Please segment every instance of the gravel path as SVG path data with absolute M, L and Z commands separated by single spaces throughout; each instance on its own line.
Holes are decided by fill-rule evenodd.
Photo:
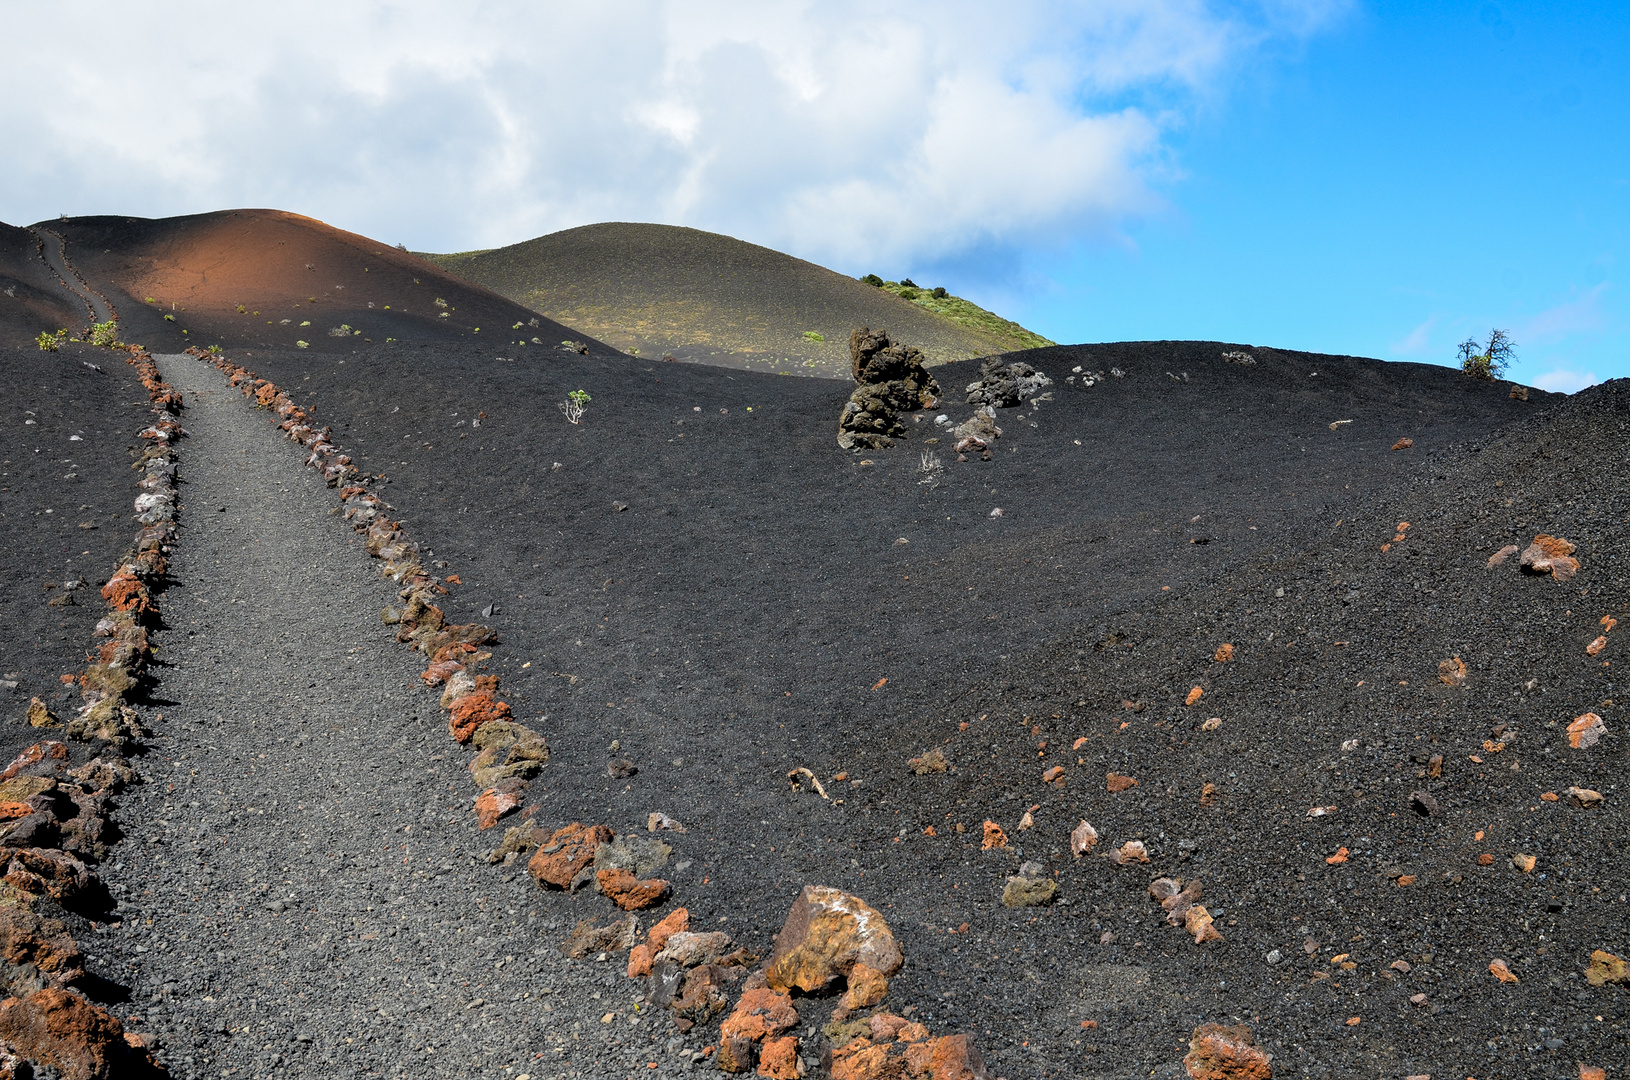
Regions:
M 114 320 L 116 316 L 109 301 L 86 282 L 84 278 L 70 262 L 67 256 L 65 239 L 54 231 L 41 229 L 29 230 L 44 239 L 42 253 L 46 263 L 71 292 L 87 305 L 94 322 L 105 322 Z
M 575 919 L 568 900 L 540 893 L 525 875 L 476 862 L 497 839 L 476 832 L 464 752 L 449 740 L 431 692 L 418 686 L 412 658 L 381 627 L 376 612 L 393 597 L 349 528 L 328 513 L 334 496 L 276 433 L 215 371 L 186 356 L 159 357 L 165 379 L 186 395 L 188 440 L 181 465 L 181 534 L 164 608 L 156 747 L 120 816 L 128 835 L 107 875 L 123 920 L 87 946 L 95 968 L 133 987 L 132 1028 L 157 1034 L 162 1055 L 176 1076 L 670 1076 L 700 1068 L 665 1018 L 635 1015 L 636 988 L 612 962 L 568 962 L 557 949 Z

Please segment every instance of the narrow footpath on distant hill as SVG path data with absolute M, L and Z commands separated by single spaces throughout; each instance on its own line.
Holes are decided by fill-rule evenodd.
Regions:
M 106 878 L 121 903 L 121 925 L 103 936 L 97 966 L 135 989 L 125 1009 L 159 1037 L 160 1053 L 176 1077 L 299 1076 L 668 1077 L 690 1073 L 695 1046 L 636 1014 L 620 964 L 566 961 L 557 950 L 569 927 L 524 873 L 477 862 L 490 838 L 477 833 L 464 761 L 409 656 L 380 624 L 379 610 L 396 597 L 349 527 L 328 512 L 334 500 L 320 478 L 217 371 L 189 356 L 159 357 L 165 379 L 185 395 L 189 438 L 180 467 L 180 532 L 165 603 L 153 750 L 120 816 L 129 834 Z
M 87 283 L 83 276 L 74 268 L 67 255 L 65 238 L 51 230 L 32 228 L 29 230 L 42 240 L 42 253 L 45 262 L 71 292 L 86 304 L 94 321 L 99 323 L 112 321 L 117 317 L 110 302 Z

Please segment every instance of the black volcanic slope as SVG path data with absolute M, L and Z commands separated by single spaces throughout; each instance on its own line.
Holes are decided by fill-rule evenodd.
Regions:
M 229 348 L 297 347 L 313 352 L 348 353 L 369 343 L 388 341 L 472 341 L 496 352 L 553 349 L 568 339 L 604 353 L 612 351 L 583 335 L 383 243 L 295 214 L 279 211 L 246 209 L 160 219 L 108 216 L 72 218 L 47 224 L 66 239 L 68 259 L 114 306 L 124 338 L 159 352 L 216 344 Z
M 847 344 L 850 331 L 859 326 L 881 327 L 923 349 L 933 364 L 1025 348 L 1030 342 L 992 317 L 987 328 L 961 325 L 894 294 L 792 256 L 726 236 L 683 227 L 635 223 L 603 223 L 566 230 L 500 249 L 424 258 L 549 317 L 652 360 L 663 355 L 766 372 L 842 376 L 849 371 Z
M 40 256 L 38 237 L 26 230 L 0 222 L 0 346 L 21 346 L 32 343 L 39 333 L 66 329 L 76 336 L 89 322 L 89 310 L 70 294 Z
M 473 350 L 391 348 L 337 363 L 291 352 L 255 358 L 254 367 L 317 408 L 438 562 L 463 578 L 446 607 L 461 622 L 490 607 L 504 642 L 492 664 L 518 717 L 546 731 L 555 757 L 533 794 L 541 822 L 604 821 L 626 830 L 659 809 L 689 824 L 674 901 L 764 948 L 790 898 L 810 880 L 850 888 L 886 912 L 910 959 L 889 1000 L 915 1006 L 936 1031 L 971 1031 L 1004 1076 L 1169 1074 L 1196 1023 L 1245 1018 L 1289 1075 L 1493 1074 L 1609 1058 L 1626 1020 L 1622 991 L 1586 991 L 1579 977 L 1593 948 L 1621 951 L 1626 871 L 1611 846 L 1623 829 L 1616 734 L 1589 751 L 1569 748 L 1561 729 L 1590 708 L 1618 727 L 1612 667 L 1624 650 L 1586 654 L 1602 615 L 1626 616 L 1624 437 L 1629 423 L 1622 386 L 1522 402 L 1445 369 L 1259 349 L 1250 368 L 1223 362 L 1223 344 L 1161 342 L 1067 347 L 1025 354 L 1058 381 L 1040 406 L 1004 412 L 993 462 L 954 463 L 925 416 L 903 446 L 862 459 L 832 441 L 843 385 L 596 357 L 504 362 Z M 1146 887 L 1161 874 L 1200 879 L 1226 941 L 1199 947 L 1164 922 Z M 1576 541 L 1584 569 L 1567 584 L 1484 563 L 1500 547 L 1543 531 Z M 1005 878 L 1029 858 L 1058 878 L 1063 904 L 1015 913 L 998 903 Z M 1125 867 L 1068 854 L 1068 833 L 1085 817 L 1112 847 L 1140 838 L 1152 862 Z M 800 765 L 829 780 L 841 805 L 791 790 L 785 776 Z M 1607 792 L 1607 808 L 1589 811 L 1539 797 L 1575 785 Z M 582 426 L 566 425 L 553 406 L 575 387 L 594 397 Z M 905 759 L 940 745 L 953 771 L 913 777 Z M 1076 365 L 1126 373 L 1085 388 L 1061 380 Z M 615 781 L 603 771 L 613 741 L 641 772 Z M 1007 849 L 980 851 L 983 820 L 1007 830 Z M 1441 683 L 1439 661 L 1466 663 L 1464 683 Z M 1488 974 L 1497 957 L 1520 973 L 1515 987 Z M 919 467 L 925 450 L 947 463 L 936 481 Z M 1130 792 L 1107 791 L 1109 772 L 1138 779 Z M 1434 799 L 1430 817 L 1410 808 L 1417 788 Z M 566 922 L 598 909 L 557 901 Z M 952 365 L 939 377 L 954 387 L 973 367 Z M 1526 852 L 1541 860 L 1531 875 L 1510 864 Z M 1064 767 L 1063 787 L 1040 782 L 1052 765 Z

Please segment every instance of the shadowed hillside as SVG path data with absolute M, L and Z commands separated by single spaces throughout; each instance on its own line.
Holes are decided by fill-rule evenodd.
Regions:
M 664 356 L 776 372 L 849 377 L 848 335 L 857 326 L 885 327 L 895 338 L 919 346 L 935 364 L 1052 343 L 954 297 L 935 298 L 922 289 L 916 302 L 901 297 L 902 288 L 881 289 L 812 263 L 726 236 L 683 227 L 636 223 L 603 223 L 558 232 L 504 248 L 448 255 L 425 254 L 423 258 L 545 315 L 644 357 Z
M 32 341 L 41 331 L 52 332 L 63 328 L 75 334 L 89 322 L 89 310 L 64 287 L 40 255 L 40 239 L 26 229 L 0 223 L 0 345 L 21 345 Z

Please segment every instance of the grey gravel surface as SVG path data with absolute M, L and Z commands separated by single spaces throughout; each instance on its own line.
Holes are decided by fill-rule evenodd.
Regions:
M 32 349 L 0 349 L 0 384 L 8 388 L 0 415 L 0 530 L 6 537 L 6 556 L 0 570 L 0 707 L 9 721 L 22 717 L 31 696 L 39 696 L 61 715 L 79 703 L 79 696 L 57 680 L 82 667 L 96 621 L 107 611 L 98 591 L 140 526 L 134 521 L 132 503 L 138 492 L 127 448 L 139 442 L 136 433 L 153 421 L 146 393 L 122 355 L 71 343 L 54 354 Z M 40 734 L 23 724 L 0 724 L 0 752 L 7 761 Z
M 475 861 L 497 839 L 476 832 L 465 751 L 450 741 L 431 692 L 418 686 L 412 656 L 391 641 L 376 613 L 393 596 L 349 528 L 328 513 L 334 497 L 273 428 L 214 371 L 187 357 L 161 357 L 163 375 L 186 395 L 189 440 L 183 454 L 181 533 L 165 605 L 156 746 L 120 816 L 128 835 L 105 875 L 120 905 L 119 922 L 85 944 L 95 970 L 132 987 L 131 1028 L 157 1034 L 162 1057 L 176 1076 L 414 1076 L 569 1077 L 676 1076 L 701 1068 L 665 1017 L 638 1016 L 635 992 L 616 960 L 569 962 L 557 949 L 578 916 L 608 914 L 603 900 L 571 901 L 541 893 L 525 875 Z

